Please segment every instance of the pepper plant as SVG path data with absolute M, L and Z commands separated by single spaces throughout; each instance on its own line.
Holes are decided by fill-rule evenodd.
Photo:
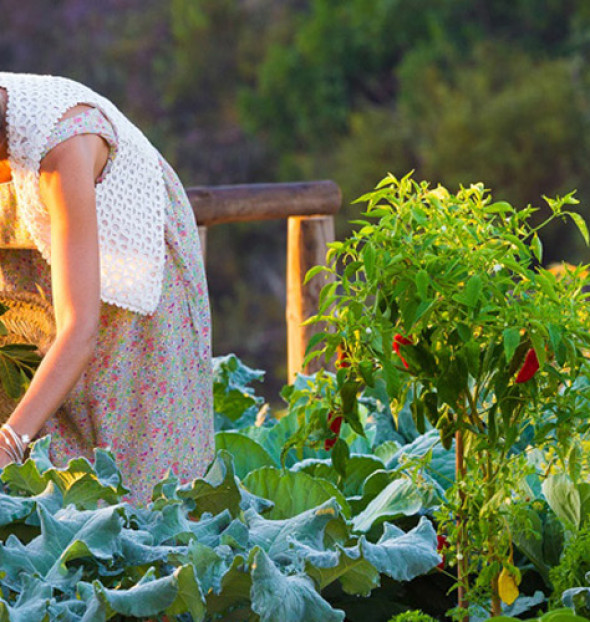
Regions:
M 497 201 L 478 183 L 452 194 L 445 188 L 389 175 L 370 193 L 357 200 L 367 204 L 365 218 L 354 222 L 358 229 L 347 239 L 330 244 L 326 265 L 310 270 L 307 279 L 323 272 L 330 278 L 322 291 L 318 313 L 309 322 L 321 322 L 324 328 L 309 344 L 307 360 L 323 356 L 327 365 L 336 357 L 336 375 L 319 374 L 315 399 L 307 399 L 298 431 L 287 447 L 331 442 L 334 466 L 344 473 L 348 451 L 333 422 L 341 420 L 360 432 L 358 394 L 368 392 L 391 410 L 393 417 L 409 399 L 418 430 L 437 427 L 445 447 L 456 446 L 456 481 L 448 491 L 438 522 L 450 542 L 447 553 L 457 565 L 458 618 L 466 618 L 469 603 L 490 603 L 493 616 L 501 612 L 501 600 L 509 604 L 518 596 L 519 573 L 513 562 L 513 549 L 507 517 L 520 480 L 529 467 L 522 451 L 529 439 L 539 443 L 564 437 L 561 432 L 579 416 L 573 396 L 576 378 L 585 372 L 584 350 L 590 343 L 586 310 L 585 269 L 572 267 L 561 278 L 542 267 L 543 251 L 539 231 L 556 219 L 572 219 L 588 244 L 588 232 L 582 217 L 569 207 L 578 203 L 573 194 L 546 200 L 545 219 L 541 222 L 531 205 L 519 210 L 504 201 Z M 547 408 L 567 399 L 565 410 Z

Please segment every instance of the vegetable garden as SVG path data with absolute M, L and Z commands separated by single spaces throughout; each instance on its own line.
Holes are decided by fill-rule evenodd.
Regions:
M 477 183 L 456 193 L 390 175 L 360 200 L 366 210 L 348 239 L 330 244 L 326 265 L 313 268 L 307 278 L 327 277 L 314 323 L 319 330 L 308 346 L 307 361 L 320 358 L 325 368 L 312 376 L 301 375 L 281 392 L 286 408 L 273 416 L 254 389 L 265 373 L 248 367 L 232 355 L 215 359 L 216 458 L 204 476 L 182 484 L 171 474 L 154 487 L 152 504 L 141 509 L 120 501 L 127 489 L 109 451 L 97 448 L 93 465 L 81 457 L 59 470 L 49 460 L 50 436 L 36 440 L 24 465 L 10 464 L 0 473 L 0 621 L 60 620 L 76 622 L 138 620 L 305 622 L 356 620 L 427 622 L 432 619 L 540 618 L 545 622 L 581 622 L 590 615 L 590 461 L 587 456 L 590 385 L 586 354 L 590 345 L 585 267 L 544 268 L 540 231 L 555 219 L 571 220 L 588 244 L 588 232 L 573 194 L 546 200 L 545 221 L 530 206 L 519 210 L 496 200 Z M 7 373 L 14 394 L 16 368 L 2 357 Z

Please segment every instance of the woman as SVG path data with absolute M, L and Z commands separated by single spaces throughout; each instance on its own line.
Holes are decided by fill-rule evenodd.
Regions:
M 150 501 L 153 486 L 169 469 L 183 481 L 202 475 L 213 454 L 212 388 L 210 350 L 210 320 L 204 270 L 193 212 L 178 177 L 137 128 L 113 104 L 81 84 L 64 78 L 0 72 L 0 201 L 16 200 L 16 210 L 38 252 L 30 253 L 28 271 L 22 271 L 22 251 L 0 251 L 0 288 L 36 291 L 38 285 L 52 299 L 56 321 L 56 337 L 22 399 L 0 431 L 0 468 L 21 457 L 28 440 L 51 433 L 50 457 L 56 466 L 63 466 L 73 457 L 84 456 L 92 460 L 94 447 L 110 447 L 131 494 L 123 499 L 141 505 Z M 21 276 L 35 273 L 35 279 Z

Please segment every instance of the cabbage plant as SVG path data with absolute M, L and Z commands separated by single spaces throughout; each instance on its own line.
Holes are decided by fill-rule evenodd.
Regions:
M 50 435 L 33 442 L 29 458 L 21 465 L 9 464 L 0 473 L 0 620 L 8 622 L 30 621 L 99 622 L 109 620 L 162 619 L 199 622 L 234 619 L 269 622 L 342 622 L 345 612 L 332 607 L 321 592 L 337 582 L 345 593 L 366 596 L 379 584 L 381 575 L 406 582 L 433 569 L 440 561 L 434 527 L 425 517 L 415 520 L 415 526 L 405 531 L 381 519 L 381 534 L 376 540 L 353 528 L 346 498 L 328 480 L 315 486 L 313 477 L 303 471 L 290 474 L 254 469 L 242 482 L 235 472 L 233 457 L 222 448 L 204 476 L 182 484 L 170 473 L 153 488 L 152 501 L 145 507 L 136 507 L 120 500 L 126 489 L 110 451 L 96 448 L 93 464 L 84 458 L 72 459 L 65 468 L 56 468 L 49 459 Z M 404 515 L 391 504 L 389 517 Z

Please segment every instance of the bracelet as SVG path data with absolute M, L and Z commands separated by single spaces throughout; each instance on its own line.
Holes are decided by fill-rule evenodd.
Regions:
M 10 424 L 4 423 L 0 428 L 0 432 L 7 444 L 6 446 L 0 446 L 11 458 L 14 462 L 22 463 L 26 449 L 30 441 L 30 436 L 27 434 L 20 435 L 14 430 Z
M 9 457 L 12 460 L 10 461 L 16 462 L 14 455 L 6 447 L 2 445 L 0 445 L 0 450 L 4 451 Z
M 6 422 L 2 427 L 7 429 L 21 450 L 23 454 L 27 447 L 30 442 L 30 436 L 27 434 L 20 435 L 13 429 L 11 425 Z
M 12 461 L 18 463 L 22 461 L 22 456 L 18 454 L 20 454 L 20 449 L 17 454 L 17 450 L 12 444 L 4 429 L 0 428 L 0 433 L 2 437 L 6 444 L 4 445 L 0 445 L 0 449 L 7 453 Z

